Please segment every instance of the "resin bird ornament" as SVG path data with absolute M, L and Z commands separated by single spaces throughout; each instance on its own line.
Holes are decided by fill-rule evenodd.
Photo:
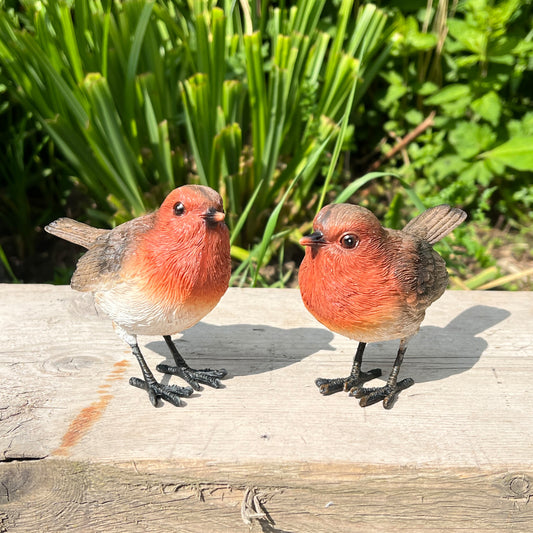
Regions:
M 97 310 L 110 318 L 118 335 L 128 343 L 141 368 L 143 379 L 131 378 L 129 384 L 147 391 L 154 407 L 161 398 L 178 407 L 181 403 L 180 397 L 188 396 L 202 384 L 218 388 L 227 371 L 209 369 L 197 370 L 188 366 L 170 337 L 194 325 L 213 309 L 227 289 L 231 272 L 229 232 L 224 220 L 225 216 L 220 195 L 208 186 L 186 185 L 171 191 L 158 210 L 122 224 L 111 230 L 97 229 L 68 218 L 61 218 L 49 224 L 45 229 L 52 234 L 87 248 L 87 252 L 79 260 L 71 281 L 71 287 L 79 291 L 92 292 Z M 191 387 L 164 385 L 157 381 L 146 363 L 137 342 L 137 335 L 162 335 L 174 358 L 175 366 L 158 365 L 158 371 L 177 375 L 184 379 Z
M 448 280 L 445 262 L 432 246 L 465 220 L 466 212 L 443 204 L 427 210 L 412 220 L 401 231 L 383 228 L 377 218 L 366 208 L 349 204 L 332 204 L 323 208 L 315 217 L 312 234 L 299 240 L 307 249 L 299 271 L 300 290 L 305 306 L 320 322 L 333 331 L 359 341 L 350 374 L 347 378 L 326 379 L 320 378 L 315 382 L 324 395 L 344 390 L 360 399 L 360 406 L 366 406 L 382 401 L 385 408 L 392 408 L 399 392 L 413 385 L 411 377 L 398 381 L 398 375 L 409 340 L 417 333 L 428 306 L 444 293 Z M 367 343 L 399 339 L 400 345 L 392 370 L 384 387 L 362 388 L 364 383 L 381 375 L 380 368 L 364 372 L 361 368 L 363 353 Z

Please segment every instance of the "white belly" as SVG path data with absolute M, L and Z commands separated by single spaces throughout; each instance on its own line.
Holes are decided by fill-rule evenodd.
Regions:
M 173 305 L 157 304 L 148 300 L 140 293 L 132 289 L 131 285 L 127 287 L 119 284 L 112 289 L 107 291 L 95 292 L 95 304 L 98 310 L 110 318 L 113 322 L 121 327 L 125 332 L 135 335 L 172 335 L 182 331 L 194 325 L 213 309 L 216 303 L 212 305 L 189 300 Z

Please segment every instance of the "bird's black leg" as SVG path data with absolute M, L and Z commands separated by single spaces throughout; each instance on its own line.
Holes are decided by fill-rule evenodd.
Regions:
M 389 409 L 393 407 L 399 393 L 413 385 L 415 381 L 411 378 L 406 378 L 398 382 L 397 379 L 404 355 L 407 349 L 408 339 L 401 339 L 400 346 L 392 370 L 385 386 L 372 388 L 360 388 L 350 393 L 360 400 L 359 404 L 363 407 L 376 403 L 382 400 L 384 408 Z
M 319 388 L 320 393 L 324 395 L 328 395 L 342 390 L 347 391 L 351 391 L 360 387 L 366 382 L 377 377 L 381 376 L 381 369 L 373 369 L 367 372 L 362 372 L 361 367 L 363 354 L 367 343 L 360 342 L 353 360 L 352 368 L 349 376 L 345 378 L 335 378 L 331 379 L 319 378 L 314 382 Z
M 176 366 L 169 366 L 165 364 L 160 364 L 155 368 L 160 372 L 179 376 L 187 382 L 192 387 L 196 390 L 200 390 L 200 384 L 208 385 L 214 388 L 221 388 L 220 380 L 226 376 L 227 371 L 223 369 L 218 370 L 206 369 L 197 370 L 189 367 L 177 349 L 170 336 L 166 335 L 164 339 L 173 356 Z
M 155 406 L 157 406 L 158 400 L 162 399 L 176 406 L 180 406 L 182 403 L 179 397 L 189 397 L 194 391 L 189 387 L 180 387 L 173 385 L 163 385 L 157 382 L 146 362 L 137 343 L 131 345 L 132 352 L 139 364 L 142 372 L 144 380 L 133 377 L 129 380 L 130 385 L 143 389 L 147 391 L 151 402 Z

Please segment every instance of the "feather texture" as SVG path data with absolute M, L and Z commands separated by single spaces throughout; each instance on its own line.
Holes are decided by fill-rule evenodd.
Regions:
M 95 228 L 88 225 L 69 218 L 64 217 L 56 220 L 47 225 L 44 229 L 49 233 L 68 241 L 86 248 L 89 248 L 94 241 L 99 237 L 108 233 L 110 230 Z
M 463 210 L 457 208 L 453 208 L 445 204 L 443 204 L 427 210 L 413 219 L 404 227 L 403 231 L 414 235 L 426 241 L 430 244 L 434 244 L 446 236 L 465 220 L 467 215 Z

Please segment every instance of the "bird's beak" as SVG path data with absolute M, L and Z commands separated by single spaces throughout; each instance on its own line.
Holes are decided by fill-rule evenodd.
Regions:
M 206 220 L 207 224 L 211 226 L 214 226 L 221 222 L 225 220 L 225 213 L 222 211 L 217 211 L 215 208 L 211 207 L 206 212 L 201 215 L 204 220 Z
M 326 244 L 323 233 L 319 231 L 316 231 L 311 234 L 300 239 L 299 243 L 303 246 L 312 246 L 310 247 L 322 246 Z

